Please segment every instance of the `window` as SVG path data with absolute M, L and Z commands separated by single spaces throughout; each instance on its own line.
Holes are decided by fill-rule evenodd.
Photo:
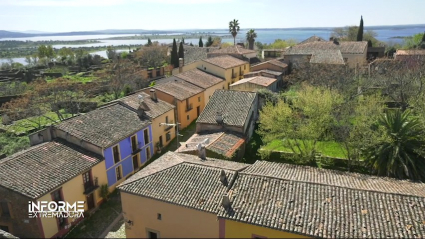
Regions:
M 120 164 L 117 168 L 116 166 L 115 172 L 116 170 L 116 178 L 118 182 L 121 178 L 122 180 L 121 166 Z
M 137 136 L 135 135 L 131 137 L 131 144 L 132 150 L 133 152 L 137 150 L 138 149 L 137 142 Z
M 190 116 L 188 114 L 187 116 L 187 120 L 190 120 Z
M 145 145 L 149 143 L 149 133 L 148 129 L 145 129 L 144 132 L 144 137 Z
M 61 189 L 59 189 L 55 191 L 51 194 L 52 196 L 52 200 L 57 202 L 59 201 L 63 201 L 61 193 Z
M 119 145 L 117 145 L 113 147 L 113 154 L 114 162 L 115 164 L 119 162 L 120 160 Z
M 201 102 L 201 97 L 198 97 L 198 102 Z
M 153 239 L 154 239 L 158 238 L 158 234 L 159 233 L 155 232 L 148 230 L 147 233 L 148 238 Z
M 157 215 L 157 219 L 160 220 L 162 220 L 162 216 L 159 212 Z
M 168 123 L 168 116 L 166 116 L 165 121 L 165 123 Z
M 10 217 L 10 212 L 8 202 L 0 202 L 1 216 L 2 217 Z
M 167 132 L 166 135 L 166 139 L 167 143 L 169 140 L 170 142 L 171 136 L 170 132 Z
M 0 230 L 2 230 L 6 232 L 9 232 L 9 230 L 8 226 L 6 226 L 0 225 Z
M 132 158 L 133 164 L 133 169 L 136 170 L 139 168 L 139 158 L 137 153 L 136 156 L 135 154 Z
M 148 161 L 151 157 L 150 147 L 147 147 L 146 150 L 146 158 Z

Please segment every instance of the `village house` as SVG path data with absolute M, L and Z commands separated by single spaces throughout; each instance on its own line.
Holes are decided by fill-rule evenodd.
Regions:
M 164 147 L 168 145 L 175 136 L 175 127 L 167 125 L 163 125 L 164 123 L 169 124 L 174 124 L 176 119 L 175 116 L 175 106 L 162 100 L 157 97 L 155 90 L 151 89 L 149 94 L 142 91 L 136 92 L 130 95 L 125 97 L 117 100 L 129 106 L 135 110 L 138 111 L 145 116 L 151 121 L 153 144 L 156 148 L 154 152 L 158 152 Z
M 255 76 L 251 77 L 245 78 L 241 80 L 230 85 L 230 90 L 255 92 L 262 89 L 267 89 L 273 92 L 276 92 L 278 87 L 278 82 L 276 78 L 261 76 Z
M 225 87 L 225 79 L 216 76 L 207 72 L 199 70 L 200 69 L 194 69 L 175 75 L 175 77 L 179 78 L 187 82 L 197 86 L 203 89 L 204 89 L 204 95 L 205 105 L 208 104 L 209 100 L 215 91 L 215 90 L 220 89 L 224 89 Z
M 169 152 L 124 182 L 118 187 L 121 193 L 122 205 L 127 237 L 165 238 L 170 237 L 223 238 L 348 238 L 368 237 L 379 238 L 420 238 L 425 236 L 425 229 L 422 224 L 425 201 L 425 184 L 421 183 L 306 166 L 269 162 L 260 160 L 251 165 L 206 157 L 202 146 L 198 156 Z M 139 207 L 133 205 L 145 205 Z
M 346 64 L 351 68 L 356 68 L 364 66 L 367 62 L 367 42 L 365 41 L 360 42 L 348 41 L 344 41 L 338 42 L 335 38 L 330 41 L 314 41 L 300 44 L 287 48 L 284 54 L 284 62 L 287 64 L 291 64 L 295 67 L 299 64 L 305 63 L 328 64 L 337 64 L 341 65 Z
M 201 143 L 205 146 L 207 156 L 211 157 L 233 159 L 239 159 L 243 157 L 245 149 L 245 145 L 249 140 L 253 133 L 255 123 L 258 117 L 258 97 L 257 93 L 227 90 L 216 90 L 208 103 L 196 122 L 196 133 L 185 142 L 182 142 L 182 146 L 176 151 L 191 154 L 197 154 L 198 144 Z
M 219 223 L 217 216 L 221 198 L 228 190 L 228 188 L 237 175 L 236 172 L 248 166 L 247 164 L 215 159 L 200 160 L 197 156 L 168 152 L 130 178 L 119 186 L 123 214 L 126 227 L 126 238 L 219 238 Z M 218 180 L 224 172 L 223 181 Z
M 49 141 L 56 138 L 60 138 L 97 154 L 102 155 L 105 159 L 105 167 L 109 191 L 113 191 L 118 184 L 123 181 L 132 174 L 140 169 L 142 165 L 148 161 L 153 155 L 152 132 L 151 122 L 143 114 L 120 102 L 113 102 L 84 114 L 67 119 L 58 124 L 36 133 L 30 135 L 30 142 L 32 146 L 40 143 Z
M 176 118 L 179 124 L 179 129 L 183 129 L 187 127 L 190 123 L 198 117 L 202 111 L 205 105 L 204 100 L 204 89 L 183 80 L 174 76 L 163 79 L 154 86 L 143 90 L 145 93 L 150 94 L 152 89 L 155 91 L 151 94 L 156 94 L 157 98 L 175 106 L 175 112 Z
M 59 138 L 39 144 L 0 160 L 0 229 L 9 232 L 18 237 L 25 238 L 52 238 L 61 237 L 67 233 L 71 226 L 79 222 L 83 217 L 64 218 L 30 217 L 28 207 L 28 202 L 55 201 L 65 201 L 71 204 L 84 200 L 84 211 L 87 212 L 97 207 L 103 200 L 99 192 L 99 186 L 108 183 L 105 168 L 105 160 L 101 153 L 95 153 Z
M 425 50 L 421 50 L 417 49 L 413 50 L 402 50 L 398 49 L 394 55 L 394 59 L 397 60 L 405 60 L 403 61 L 410 60 L 425 60 Z
M 251 64 L 254 64 L 260 62 L 260 61 L 257 56 L 257 52 L 254 50 L 247 49 L 237 45 L 238 46 L 232 46 L 219 49 L 211 51 L 207 53 L 207 58 L 213 58 L 219 56 L 223 56 L 227 55 L 246 61 Z
M 285 49 L 263 49 L 261 55 L 262 58 L 266 60 L 267 60 L 275 58 L 279 58 L 283 57 L 283 52 L 284 54 Z
M 222 55 L 224 56 L 219 56 L 202 60 L 202 61 L 198 62 L 198 66 L 197 68 L 201 70 L 209 73 L 221 78 L 225 79 L 226 83 L 225 84 L 225 89 L 229 89 L 230 84 L 242 79 L 244 74 L 250 72 L 250 64 L 247 62 L 228 55 Z
M 184 57 L 183 59 L 179 59 L 179 67 L 174 68 L 172 71 L 172 75 L 175 75 L 189 70 L 196 69 L 198 65 L 197 62 L 199 61 L 207 58 L 207 53 L 211 51 L 217 50 L 220 48 L 216 47 L 198 47 L 184 46 Z

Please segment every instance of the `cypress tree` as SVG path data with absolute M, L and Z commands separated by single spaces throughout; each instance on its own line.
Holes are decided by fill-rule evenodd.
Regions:
M 177 46 L 176 41 L 177 40 L 173 39 L 173 44 L 171 54 L 171 63 L 174 67 L 178 67 L 178 57 Z
M 360 25 L 358 31 L 357 37 L 357 41 L 362 41 L 363 39 L 363 19 L 361 15 Z
M 368 47 L 372 47 L 372 41 L 370 40 L 368 40 Z
M 152 44 L 151 40 L 152 39 L 148 38 L 147 46 L 151 46 Z
M 184 59 L 184 53 L 183 42 L 180 42 L 178 54 L 178 57 L 179 59 L 182 58 Z
M 185 44 L 184 39 L 183 37 L 181 42 L 184 44 Z
M 210 36 L 209 35 L 206 45 L 206 47 L 210 47 L 213 43 L 212 37 Z
M 203 47 L 202 35 L 199 40 L 199 47 Z

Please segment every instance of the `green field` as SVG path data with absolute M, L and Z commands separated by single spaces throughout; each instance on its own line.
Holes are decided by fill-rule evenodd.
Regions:
M 316 147 L 318 152 L 319 152 L 324 156 L 340 158 L 346 158 L 346 151 L 340 143 L 333 141 L 318 141 Z M 289 147 L 284 144 L 282 140 L 275 140 L 263 147 L 263 149 L 267 150 L 276 151 L 281 151 L 285 152 L 292 153 L 292 151 Z M 308 141 L 309 144 L 313 143 L 310 141 Z

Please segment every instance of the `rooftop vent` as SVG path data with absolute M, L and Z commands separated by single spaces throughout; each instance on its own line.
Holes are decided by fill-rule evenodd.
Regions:
M 222 201 L 222 205 L 226 210 L 230 209 L 231 203 L 228 195 L 226 194 L 227 195 L 223 195 Z
M 150 91 L 150 95 L 152 100 L 157 101 L 157 97 L 156 94 L 155 89 L 151 89 Z
M 138 96 L 139 102 L 140 103 L 142 103 L 144 99 L 144 96 L 139 94 Z
M 221 170 L 220 176 L 220 180 L 223 184 L 227 185 L 227 178 L 224 170 Z
M 199 158 L 202 158 L 200 159 L 205 160 L 206 158 L 206 153 L 205 146 L 201 144 L 198 144 L 197 146 Z
M 222 124 L 223 122 L 223 116 L 221 112 L 216 112 L 216 121 L 218 124 Z

